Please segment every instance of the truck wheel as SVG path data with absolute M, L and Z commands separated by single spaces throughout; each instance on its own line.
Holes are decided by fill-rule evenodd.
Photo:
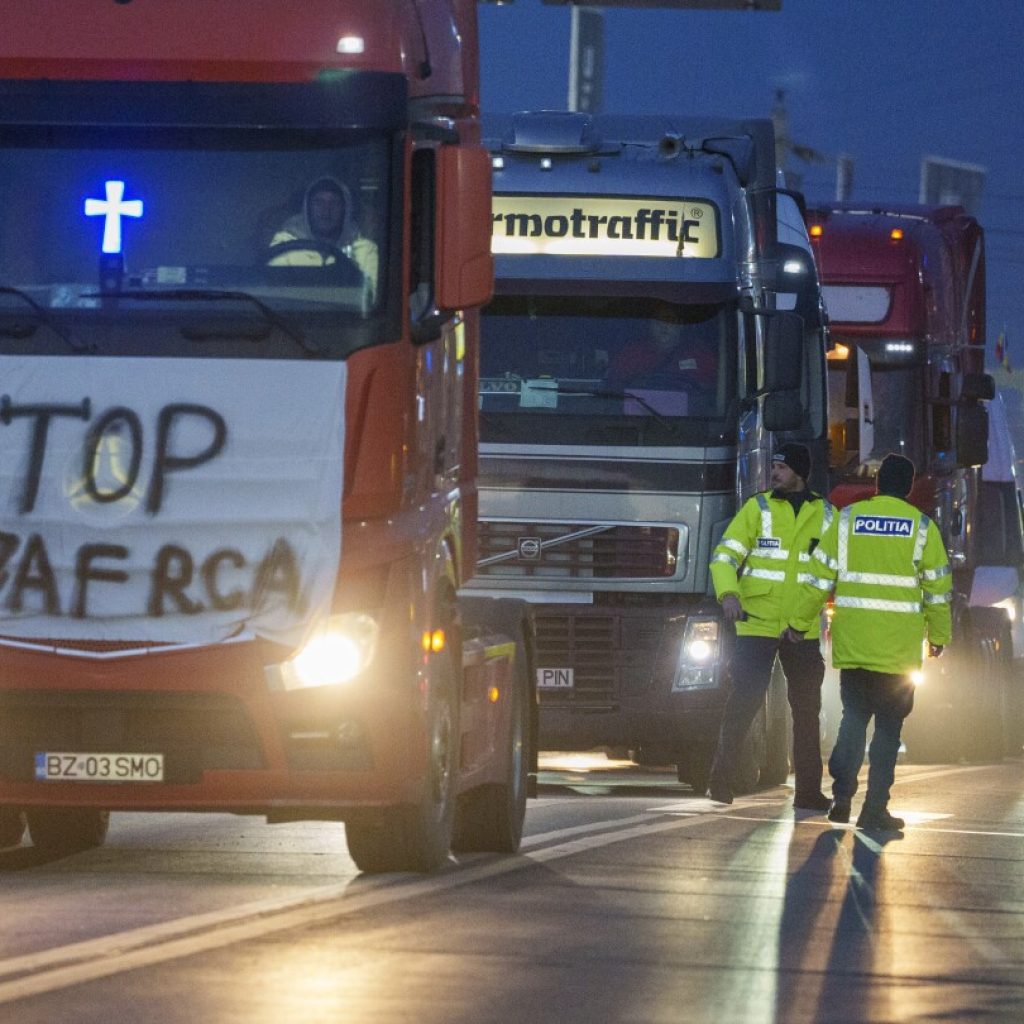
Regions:
M 1000 669 L 1002 684 L 1002 705 L 1003 755 L 1009 757 L 1019 757 L 1024 747 L 1024 681 L 1019 672 L 1019 663 L 1014 662 L 1011 631 L 1009 624 L 1004 624 L 1000 635 Z
M 965 759 L 981 763 L 1001 760 L 1004 746 L 1002 717 L 1005 685 L 1004 679 L 1003 650 L 999 635 L 1000 629 L 987 614 L 988 609 L 972 609 L 970 631 L 970 653 L 974 664 L 968 663 L 957 688 L 960 699 L 961 751 Z M 1001 610 L 995 610 L 1003 618 Z
M 0 806 L 0 849 L 17 846 L 21 843 L 25 829 L 25 818 L 17 808 L 4 806 Z
M 785 783 L 790 772 L 790 719 L 785 678 L 776 662 L 767 696 L 765 757 L 761 766 L 759 783 L 763 786 L 773 786 Z
M 1007 757 L 1019 758 L 1024 752 L 1024 672 L 1019 661 L 1015 661 L 1011 655 L 1007 659 L 1006 670 L 1007 674 L 1004 707 L 1004 750 Z
M 529 758 L 529 712 L 527 696 L 529 691 L 529 667 L 527 663 L 525 644 L 520 640 L 516 645 L 514 677 L 510 689 L 510 731 L 506 754 L 505 782 L 479 786 L 460 797 L 456 812 L 453 848 L 461 852 L 490 852 L 513 853 L 517 851 L 521 840 L 526 807 Z
M 360 870 L 369 873 L 398 871 L 433 872 L 448 864 L 452 838 L 455 804 L 455 776 L 459 762 L 458 745 L 459 732 L 456 675 L 450 646 L 435 656 L 437 680 L 428 715 L 429 728 L 427 776 L 421 801 L 414 805 L 401 805 L 354 818 L 346 823 L 346 839 L 350 855 Z
M 714 750 L 702 744 L 694 744 L 686 750 L 676 754 L 677 762 L 677 777 L 678 781 L 689 785 L 696 794 L 702 797 L 707 791 L 710 780 L 710 772 L 714 754 Z
M 109 812 L 92 808 L 68 807 L 40 807 L 27 809 L 25 813 L 29 835 L 34 847 L 44 853 L 60 855 L 74 853 L 103 845 L 107 834 L 109 822 Z

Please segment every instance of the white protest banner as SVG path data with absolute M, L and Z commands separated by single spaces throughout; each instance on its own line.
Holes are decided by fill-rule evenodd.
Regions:
M 24 639 L 39 638 L 208 643 L 249 632 L 286 643 L 299 641 L 308 623 L 328 610 L 340 559 L 346 364 L 260 360 L 2 356 L 0 360 L 0 633 Z

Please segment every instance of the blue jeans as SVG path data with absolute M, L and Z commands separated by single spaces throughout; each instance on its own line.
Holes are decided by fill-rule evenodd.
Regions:
M 859 770 L 863 762 L 867 729 L 874 716 L 874 731 L 869 750 L 869 772 L 864 808 L 873 811 L 882 811 L 887 808 L 899 749 L 902 723 L 913 707 L 914 690 L 909 678 L 904 675 L 882 673 L 864 669 L 842 669 L 840 673 L 840 693 L 843 711 L 836 744 L 829 760 L 829 771 L 833 779 L 833 796 L 836 801 L 849 802 L 857 791 Z

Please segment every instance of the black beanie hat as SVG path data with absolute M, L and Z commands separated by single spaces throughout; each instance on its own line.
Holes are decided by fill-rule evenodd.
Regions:
M 911 460 L 901 455 L 894 453 L 890 453 L 881 462 L 877 476 L 877 493 L 901 498 L 905 498 L 909 493 L 913 485 L 915 474 L 915 467 Z
M 809 449 L 805 445 L 794 442 L 789 442 L 782 445 L 772 457 L 772 462 L 781 462 L 786 465 L 801 478 L 806 481 L 809 476 L 811 467 L 811 458 Z

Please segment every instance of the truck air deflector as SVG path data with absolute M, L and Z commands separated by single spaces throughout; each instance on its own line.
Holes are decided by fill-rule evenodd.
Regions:
M 110 126 L 120 128 L 149 127 L 240 128 L 248 130 L 331 131 L 371 130 L 395 131 L 406 125 L 408 101 L 406 81 L 399 75 L 382 72 L 347 72 L 331 79 L 312 83 L 253 84 L 182 82 L 36 81 L 7 80 L 0 91 L 0 126 L 40 129 L 64 126 L 79 128 Z

